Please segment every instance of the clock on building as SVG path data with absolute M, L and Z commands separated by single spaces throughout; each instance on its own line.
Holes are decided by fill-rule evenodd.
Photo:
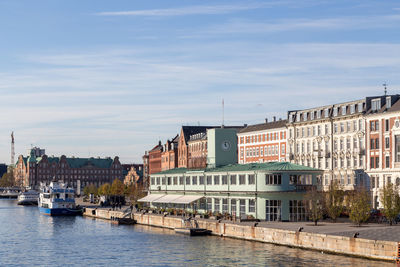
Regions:
M 226 140 L 222 142 L 221 146 L 222 150 L 227 151 L 231 148 L 231 143 L 228 141 Z

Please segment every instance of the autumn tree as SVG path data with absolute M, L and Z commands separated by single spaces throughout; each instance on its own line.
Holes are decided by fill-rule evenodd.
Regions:
M 11 187 L 15 185 L 14 177 L 13 175 L 13 171 L 9 171 L 11 172 L 4 173 L 0 180 L 0 187 Z
M 111 186 L 111 194 L 114 195 L 124 195 L 124 185 L 121 180 L 120 181 L 117 177 L 113 182 Z
M 134 183 L 136 184 L 132 184 L 127 187 L 127 194 L 125 195 L 129 196 L 131 203 L 136 203 L 138 199 L 139 199 L 145 196 L 146 194 L 146 193 L 143 189 L 143 185 L 140 183 Z
M 364 189 L 366 188 L 357 188 L 350 196 L 349 210 L 350 210 L 349 214 L 350 220 L 357 224 L 359 227 L 364 222 L 365 222 L 369 219 L 370 215 L 371 206 L 370 199 L 370 194 Z
M 336 222 L 336 220 L 340 215 L 343 210 L 344 193 L 338 181 L 334 180 L 333 180 L 329 186 L 329 190 L 326 194 L 325 204 L 326 211 L 329 217 L 335 222 Z
M 308 214 L 309 219 L 314 222 L 315 227 L 316 226 L 318 221 L 322 219 L 323 213 L 323 205 L 324 201 L 322 192 L 318 191 L 316 187 L 313 187 L 309 190 L 308 190 L 304 197 L 304 198 L 303 202 L 305 207 Z
M 102 195 L 107 196 L 111 195 L 111 185 L 108 183 L 103 184 L 102 186 L 100 186 L 98 191 L 99 195 Z
M 400 211 L 400 199 L 397 186 L 395 186 L 391 183 L 389 181 L 384 187 L 381 192 L 383 208 L 383 213 L 388 220 L 390 224 L 391 225 L 392 225 L 394 220 L 398 215 Z

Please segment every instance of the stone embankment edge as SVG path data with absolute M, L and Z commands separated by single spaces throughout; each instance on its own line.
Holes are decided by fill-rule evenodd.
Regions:
M 395 261 L 397 257 L 398 243 L 390 241 L 372 240 L 365 239 L 314 233 L 294 231 L 244 225 L 240 225 L 215 221 L 197 219 L 200 228 L 205 228 L 212 231 L 214 235 L 245 240 L 262 242 L 306 249 L 309 249 L 331 253 L 360 257 L 378 260 Z M 132 216 L 138 224 L 172 229 L 184 227 L 182 219 L 176 217 L 172 217 L 149 214 L 134 213 Z M 111 220 L 112 217 L 122 217 L 124 212 L 105 209 L 100 209 L 86 208 L 84 215 L 85 216 Z

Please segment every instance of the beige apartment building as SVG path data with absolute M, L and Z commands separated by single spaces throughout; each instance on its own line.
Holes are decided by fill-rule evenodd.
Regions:
M 351 190 L 357 185 L 363 185 L 368 186 L 368 178 L 364 172 L 366 160 L 365 145 L 366 136 L 365 131 L 365 114 L 370 105 L 370 98 L 302 110 L 288 111 L 288 158 L 290 162 L 319 169 L 324 170 L 322 181 L 319 181 L 326 190 L 332 180 L 338 180 L 345 190 Z

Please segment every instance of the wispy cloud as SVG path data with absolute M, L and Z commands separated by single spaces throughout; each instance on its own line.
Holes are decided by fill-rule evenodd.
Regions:
M 394 15 L 372 16 L 357 16 L 345 17 L 323 18 L 307 19 L 309 18 L 287 19 L 283 19 L 260 22 L 235 20 L 222 24 L 213 26 L 208 29 L 199 32 L 192 35 L 183 36 L 183 38 L 202 38 L 209 34 L 248 34 L 271 33 L 304 30 L 354 30 L 365 29 L 390 28 L 399 27 L 400 19 L 400 15 L 392 14 Z
M 232 13 L 240 11 L 255 9 L 263 7 L 271 6 L 279 4 L 276 2 L 271 2 L 269 3 L 254 3 L 231 5 L 195 6 L 182 7 L 176 8 L 157 9 L 141 10 L 122 11 L 104 12 L 100 12 L 95 14 L 102 16 L 176 16 L 199 15 L 212 15 Z

